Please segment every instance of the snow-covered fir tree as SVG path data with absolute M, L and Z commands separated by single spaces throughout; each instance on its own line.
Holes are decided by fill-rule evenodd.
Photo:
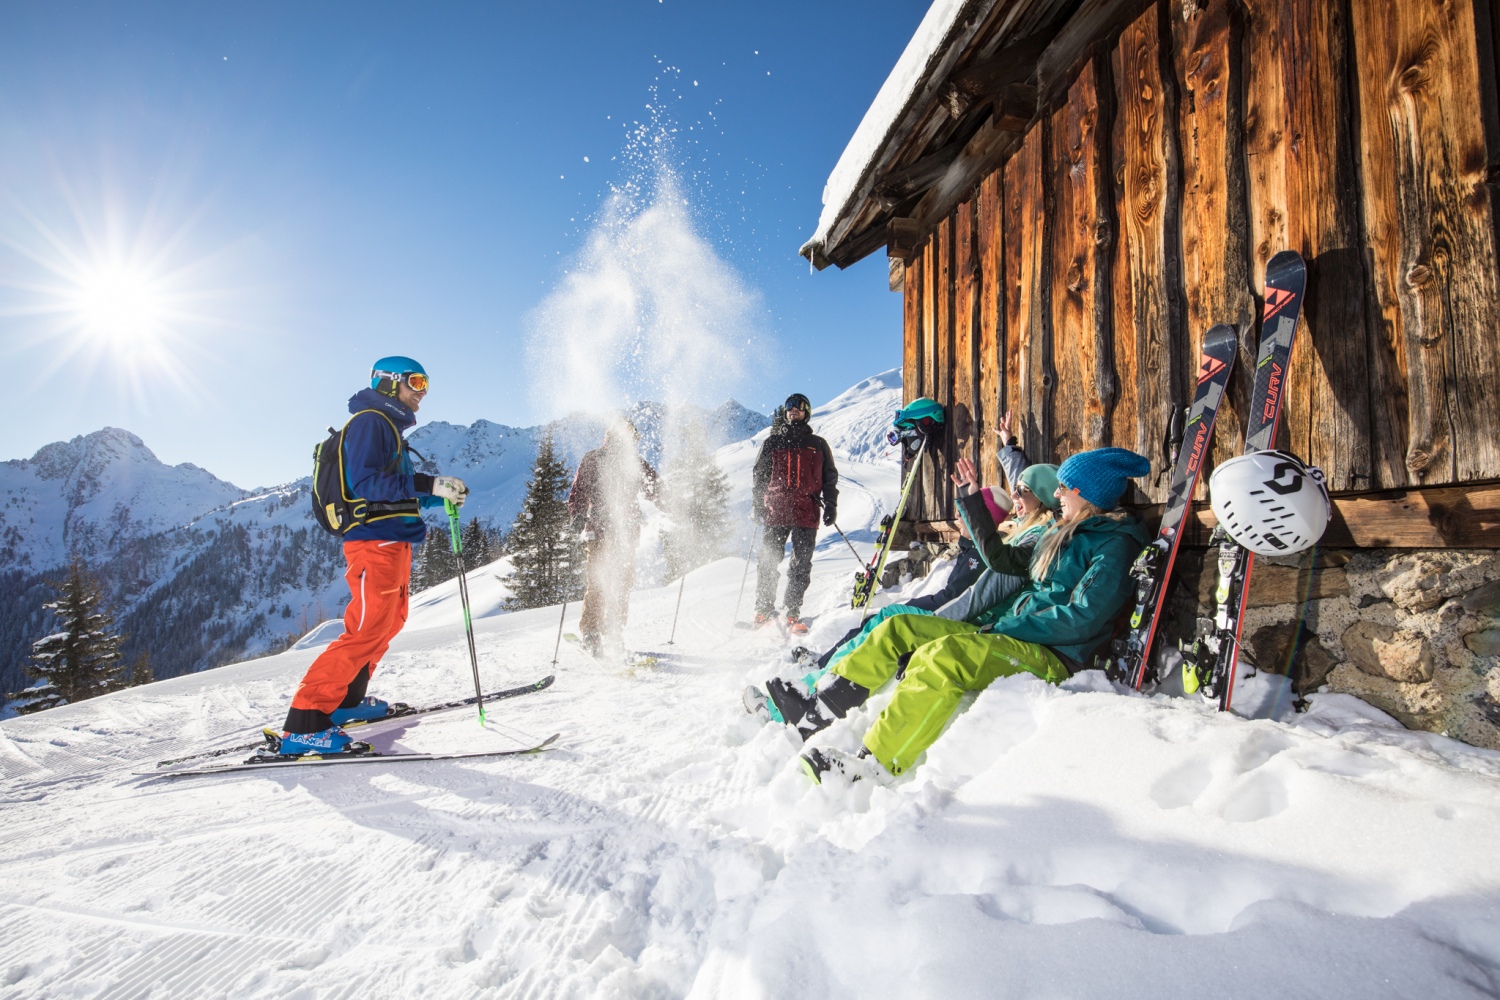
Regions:
M 727 477 L 705 445 L 700 431 L 695 428 L 688 433 L 683 447 L 664 469 L 663 508 L 669 519 L 669 525 L 662 530 L 661 537 L 668 578 L 673 579 L 720 556 L 729 531 L 728 499 L 730 488 Z
M 38 683 L 9 697 L 18 702 L 16 711 L 25 714 L 80 701 L 124 686 L 124 667 L 120 652 L 121 636 L 116 632 L 113 618 L 105 606 L 100 588 L 85 572 L 79 563 L 73 562 L 66 579 L 54 586 L 62 592 L 59 599 L 42 605 L 53 613 L 57 631 L 32 643 L 31 659 L 25 670 L 27 676 Z
M 571 482 L 570 470 L 556 453 L 550 433 L 543 440 L 533 465 L 522 506 L 506 539 L 506 552 L 512 559 L 513 571 L 505 580 L 514 595 L 505 603 L 508 610 L 546 606 L 579 598 L 582 593 L 584 558 L 577 534 L 572 528 L 566 501 Z
M 416 593 L 450 580 L 457 575 L 457 563 L 452 549 L 450 532 L 446 524 L 439 528 L 429 524 L 429 529 L 420 548 L 414 553 L 410 591 Z
M 463 561 L 465 568 L 472 568 L 486 564 L 498 556 L 491 549 L 492 542 L 491 535 L 481 519 L 476 517 L 463 526 L 461 533 L 461 540 Z

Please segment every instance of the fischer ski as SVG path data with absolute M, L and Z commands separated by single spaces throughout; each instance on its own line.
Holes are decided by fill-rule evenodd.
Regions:
M 517 749 L 439 753 L 403 752 L 382 752 L 373 750 L 367 743 L 353 743 L 350 751 L 327 755 L 311 754 L 294 756 L 265 753 L 237 763 L 211 764 L 169 771 L 137 771 L 135 775 L 153 777 L 174 777 L 219 774 L 233 772 L 303 766 L 329 766 L 341 764 L 447 760 L 456 759 L 518 756 L 539 753 L 549 748 L 561 735 L 555 734 L 536 745 Z M 274 734 L 266 730 L 268 744 Z
M 1305 289 L 1307 266 L 1299 253 L 1288 250 L 1273 255 L 1266 268 L 1264 304 L 1254 386 L 1252 391 L 1244 448 L 1245 454 L 1274 448 L 1283 402 L 1285 380 Z M 1199 637 L 1184 651 L 1183 680 L 1187 693 L 1202 689 L 1207 697 L 1217 699 L 1219 711 L 1230 711 L 1254 554 L 1233 541 L 1221 524 L 1214 529 L 1209 545 L 1217 546 L 1218 579 L 1215 591 L 1216 610 L 1212 621 L 1200 622 Z
M 414 707 L 404 703 L 393 703 L 388 714 L 377 719 L 349 721 L 342 728 L 349 729 L 395 719 L 420 715 L 460 708 L 475 704 L 476 698 L 469 698 L 421 707 Z M 258 741 L 212 750 L 199 752 L 158 762 L 155 767 L 162 768 L 193 760 L 223 756 L 255 750 L 264 744 Z M 528 684 L 487 693 L 483 697 L 486 703 L 508 699 L 545 690 L 553 684 L 556 675 L 549 675 L 539 680 Z
M 1175 413 L 1169 433 L 1173 473 L 1157 537 L 1140 552 L 1130 571 L 1135 591 L 1135 603 L 1129 620 L 1130 632 L 1115 640 L 1104 666 L 1109 677 L 1128 682 L 1136 691 L 1154 683 L 1156 678 L 1151 656 L 1181 538 L 1181 529 L 1212 440 L 1216 416 L 1235 362 L 1238 340 L 1233 328 L 1221 324 L 1210 329 L 1203 339 L 1197 375 L 1197 387 L 1184 424 L 1180 426 Z

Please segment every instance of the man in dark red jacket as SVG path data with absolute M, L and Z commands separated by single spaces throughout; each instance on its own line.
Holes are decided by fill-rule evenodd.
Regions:
M 789 538 L 793 549 L 785 595 L 787 629 L 798 634 L 808 631 L 800 619 L 801 605 L 808 583 L 820 511 L 824 525 L 835 524 L 838 474 L 829 445 L 808 426 L 811 404 L 807 397 L 798 392 L 788 397 L 756 459 L 753 476 L 752 517 L 765 523 L 757 570 L 757 603 L 755 623 L 758 628 L 774 619 L 779 564 Z

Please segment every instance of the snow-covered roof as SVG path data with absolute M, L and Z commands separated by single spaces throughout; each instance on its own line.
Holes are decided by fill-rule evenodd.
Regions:
M 851 206 L 870 175 L 876 158 L 906 113 L 917 101 L 919 89 L 948 49 L 952 36 L 961 24 L 965 8 L 973 5 L 974 0 L 935 0 L 870 106 L 828 178 L 823 193 L 823 206 L 816 232 L 800 251 L 804 255 L 826 244 L 835 226 Z

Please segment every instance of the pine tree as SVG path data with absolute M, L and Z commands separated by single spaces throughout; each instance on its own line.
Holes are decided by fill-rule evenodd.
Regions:
M 154 682 L 154 673 L 149 652 L 141 649 L 129 666 L 126 675 L 124 686 L 132 687 Z M 288 646 L 299 636 L 288 636 Z
M 446 522 L 438 528 L 430 524 L 425 540 L 415 555 L 410 590 L 414 593 L 436 586 L 457 577 L 457 564 L 451 545 L 450 533 Z M 469 564 L 466 545 L 465 562 Z
M 729 531 L 728 497 L 730 489 L 727 477 L 705 446 L 701 429 L 693 428 L 687 435 L 682 449 L 665 467 L 663 489 L 663 508 L 669 519 L 669 526 L 662 531 L 661 539 L 669 579 L 676 579 L 685 573 L 718 557 Z
M 557 455 L 550 433 L 543 439 L 533 466 L 522 507 L 506 537 L 506 551 L 512 559 L 513 572 L 504 580 L 514 593 L 506 605 L 508 610 L 541 607 L 579 598 L 582 592 L 584 558 L 577 535 L 571 527 L 566 498 L 571 482 L 570 470 Z
M 25 668 L 27 676 L 43 683 L 10 695 L 11 699 L 26 702 L 17 706 L 18 712 L 25 714 L 83 700 L 125 686 L 120 652 L 121 636 L 115 632 L 113 617 L 104 606 L 99 587 L 84 571 L 78 562 L 73 562 L 66 580 L 51 585 L 62 593 L 60 598 L 42 606 L 54 612 L 59 631 L 32 643 L 31 663 Z
M 461 533 L 464 566 L 469 569 L 487 564 L 497 557 L 490 549 L 490 533 L 485 527 L 481 519 L 476 517 L 463 526 Z

